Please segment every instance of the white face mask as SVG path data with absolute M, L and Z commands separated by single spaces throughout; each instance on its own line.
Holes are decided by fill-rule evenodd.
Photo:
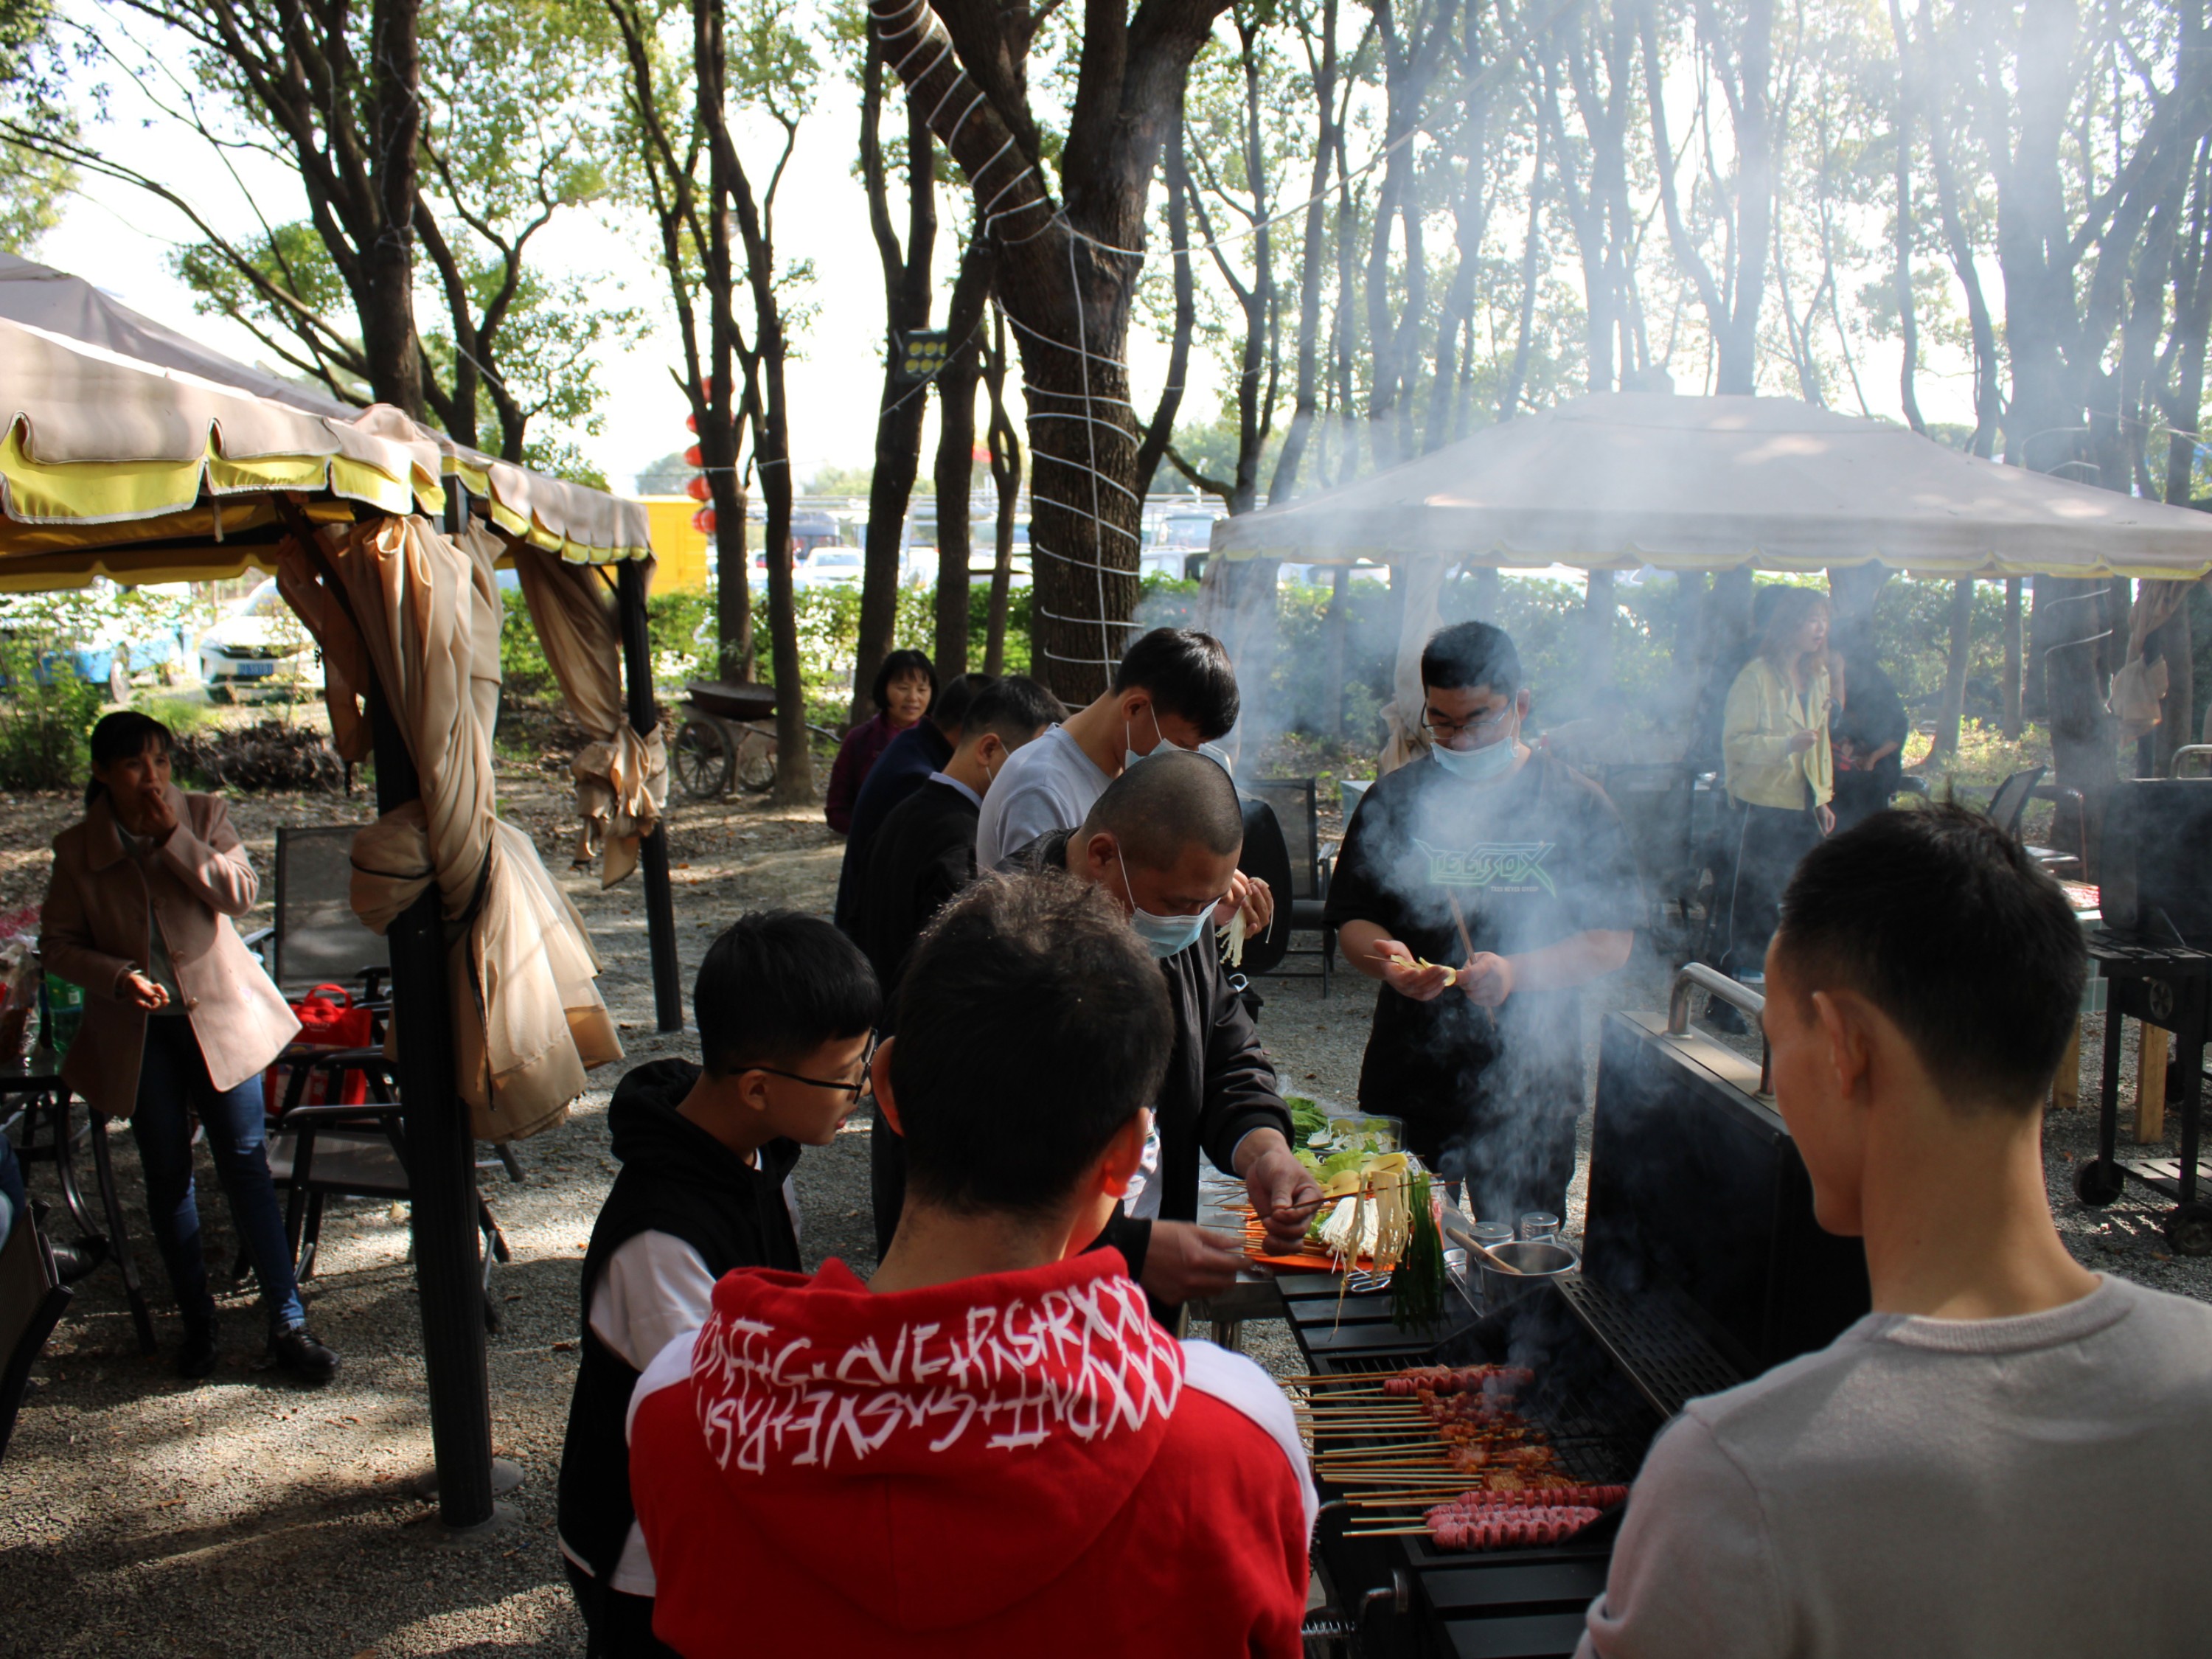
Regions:
M 1116 855 L 1131 907 L 1131 927 L 1156 957 L 1164 960 L 1176 956 L 1199 940 L 1216 907 L 1211 903 L 1194 915 L 1163 916 L 1146 911 L 1137 904 L 1124 860 L 1117 843 Z
M 1154 725 L 1156 739 L 1153 750 L 1140 754 L 1131 746 L 1133 737 L 1128 723 L 1125 720 L 1125 769 L 1163 749 L 1178 749 L 1182 747 L 1165 738 L 1156 714 L 1148 703 L 1147 711 Z

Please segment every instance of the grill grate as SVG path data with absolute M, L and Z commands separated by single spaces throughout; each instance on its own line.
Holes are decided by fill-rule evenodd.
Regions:
M 1653 1293 L 1632 1301 L 1577 1274 L 1557 1281 L 1562 1297 L 1663 1422 L 1678 1414 L 1689 1399 L 1732 1388 L 1741 1379 L 1687 1319 L 1669 1310 Z

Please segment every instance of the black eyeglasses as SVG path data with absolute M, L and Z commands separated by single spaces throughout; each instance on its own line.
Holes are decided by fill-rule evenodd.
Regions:
M 811 1086 L 851 1095 L 857 1100 L 869 1091 L 872 1075 L 872 1064 L 877 1044 L 872 1039 L 861 1061 L 860 1079 L 857 1082 L 842 1082 L 817 1079 L 773 1066 L 758 1066 L 744 1068 L 798 1082 Z
M 1514 705 L 1510 702 L 1487 714 L 1457 721 L 1450 721 L 1440 718 L 1432 711 L 1425 711 L 1424 724 L 1433 738 L 1441 741 L 1462 733 L 1480 733 L 1500 727 L 1514 714 Z

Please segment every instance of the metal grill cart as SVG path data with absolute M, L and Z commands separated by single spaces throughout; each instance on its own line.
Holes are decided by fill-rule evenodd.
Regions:
M 1289 1324 L 1316 1378 L 1390 1371 L 1410 1364 L 1506 1364 L 1533 1371 L 1513 1408 L 1544 1432 L 1571 1480 L 1595 1486 L 1632 1483 L 1658 1431 L 1692 1398 L 1720 1390 L 1833 1338 L 1868 1310 L 1863 1250 L 1818 1232 L 1801 1158 L 1765 1091 L 1762 1066 L 1689 1028 L 1692 994 L 1709 990 L 1756 1016 L 1764 1006 L 1755 994 L 1695 967 L 1677 976 L 1668 1016 L 1613 1014 L 1605 1022 L 1597 1089 L 1583 1270 L 1548 1281 L 1500 1310 L 1467 1310 L 1440 1331 L 1397 1331 L 1387 1291 L 1343 1294 L 1334 1277 L 1280 1283 Z M 1443 1550 L 1427 1533 L 1363 1522 L 1351 1492 L 1325 1485 L 1316 1552 L 1332 1601 L 1308 1626 L 1358 1656 L 1527 1659 L 1572 1653 L 1589 1602 L 1603 1589 L 1620 1511 L 1616 1509 L 1562 1544 L 1474 1551 Z M 1316 1428 L 1317 1445 L 1376 1444 L 1391 1431 Z
M 1740 1377 L 1680 1317 L 1630 1305 L 1584 1279 L 1571 1277 L 1533 1292 L 1487 1319 L 1462 1315 L 1443 1340 L 1419 1346 L 1390 1324 L 1389 1295 L 1346 1296 L 1340 1316 L 1334 1279 L 1283 1287 L 1290 1327 L 1316 1376 L 1381 1374 L 1413 1364 L 1529 1363 L 1538 1379 L 1516 1402 L 1524 1418 L 1546 1430 L 1559 1461 L 1575 1480 L 1599 1485 L 1632 1482 L 1655 1435 L 1690 1396 L 1732 1386 Z M 1470 1552 L 1442 1550 L 1426 1534 L 1379 1536 L 1349 1500 L 1358 1493 L 1324 1485 L 1316 1549 L 1332 1603 L 1308 1628 L 1367 1659 L 1463 1655 L 1468 1659 L 1527 1659 L 1572 1654 L 1588 1605 L 1604 1588 L 1620 1510 L 1560 1545 Z M 1321 1436 L 1323 1444 L 1371 1443 L 1376 1436 Z
M 2099 1156 L 2077 1166 L 2075 1192 L 2083 1204 L 2100 1208 L 2118 1200 L 2130 1178 L 2175 1202 L 2162 1223 L 2166 1237 L 2178 1254 L 2193 1256 L 2212 1255 L 2212 1205 L 2197 1197 L 2203 1058 L 2212 1008 L 2212 954 L 2183 945 L 2139 944 L 2109 931 L 2089 935 L 2087 943 L 2092 967 L 2106 983 L 2107 994 L 2100 1101 Z M 2181 1084 L 2180 1156 L 2119 1158 L 2117 1149 L 2124 1017 L 2174 1032 Z M 2163 1091 L 2162 1082 L 2146 1085 Z

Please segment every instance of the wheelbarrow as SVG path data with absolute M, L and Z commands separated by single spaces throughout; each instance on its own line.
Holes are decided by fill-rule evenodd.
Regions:
M 778 742 L 772 720 L 777 698 L 771 685 L 693 681 L 687 683 L 684 716 L 676 735 L 670 763 L 677 781 L 689 798 L 702 800 L 720 797 L 734 785 L 750 793 L 765 793 L 774 783 Z

